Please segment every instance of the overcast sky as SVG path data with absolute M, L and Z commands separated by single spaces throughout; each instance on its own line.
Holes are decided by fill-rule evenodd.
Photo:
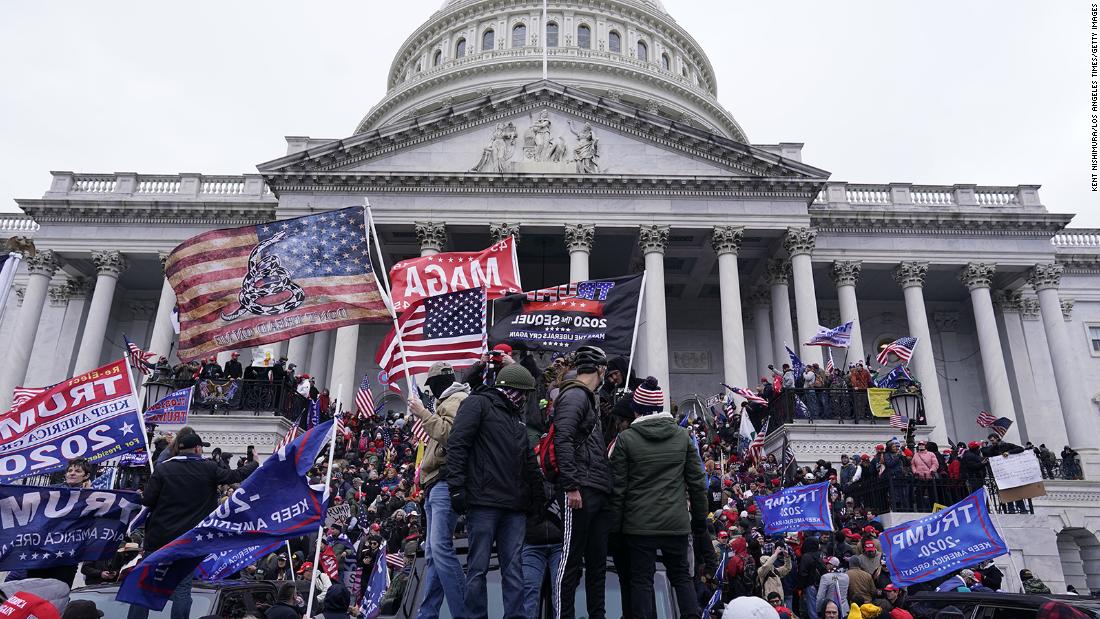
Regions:
M 921 2 L 664 0 L 673 17 L 699 41 L 716 68 L 720 102 L 731 111 L 754 143 L 804 142 L 803 160 L 849 182 L 1000 185 L 1041 184 L 1040 198 L 1050 211 L 1079 213 L 1072 226 L 1100 228 L 1100 195 L 1089 190 L 1089 1 L 925 0 Z M 385 74 L 401 42 L 439 7 L 441 0 L 287 2 L 278 0 L 161 2 L 6 0 L 0 8 L 0 210 L 14 210 L 15 197 L 40 197 L 50 183 L 49 171 L 173 173 L 244 173 L 285 153 L 284 135 L 345 138 L 385 91 Z

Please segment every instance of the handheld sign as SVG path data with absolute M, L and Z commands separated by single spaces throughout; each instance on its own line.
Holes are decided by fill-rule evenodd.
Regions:
M 770 495 L 757 497 L 756 503 L 760 509 L 765 526 L 765 535 L 773 535 L 787 532 L 810 531 L 834 531 L 828 497 L 829 482 L 821 482 L 816 484 L 791 487 Z
M 1038 460 L 1034 452 L 1026 449 L 1023 453 L 989 457 L 988 461 L 999 491 L 1044 481 Z
M 882 549 L 893 584 L 902 587 L 930 580 L 1007 553 L 1007 546 L 993 525 L 988 512 L 985 488 L 981 488 L 960 502 L 928 516 L 887 529 L 879 536 Z

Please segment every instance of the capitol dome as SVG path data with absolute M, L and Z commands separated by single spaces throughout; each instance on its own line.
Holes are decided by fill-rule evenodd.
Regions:
M 606 99 L 624 102 L 679 122 L 747 143 L 748 139 L 734 117 L 717 101 L 717 86 L 712 65 L 696 40 L 674 21 L 659 0 L 548 0 L 547 23 L 548 63 L 547 80 Z M 445 0 L 441 8 L 404 42 L 390 66 L 386 96 L 360 121 L 355 133 L 369 132 L 406 119 L 543 79 L 542 0 Z

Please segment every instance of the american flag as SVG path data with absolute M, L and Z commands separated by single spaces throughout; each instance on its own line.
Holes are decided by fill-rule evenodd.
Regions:
M 756 435 L 748 447 L 748 451 L 754 462 L 763 462 L 764 458 L 764 445 L 770 419 L 766 419 L 761 429 Z
M 739 396 L 751 402 L 759 404 L 767 405 L 768 401 L 751 390 L 739 387 L 729 387 L 730 391 Z
M 54 385 L 40 388 L 22 387 L 15 387 L 13 390 L 13 398 L 11 407 L 9 411 L 13 411 L 38 395 L 52 388 Z
M 487 349 L 486 318 L 486 295 L 483 287 L 429 297 L 415 302 L 398 319 L 404 352 L 408 359 L 403 357 L 395 331 L 391 330 L 378 349 L 375 361 L 388 372 L 390 381 L 396 381 L 406 376 L 426 373 L 432 364 L 443 360 L 455 367 L 470 365 L 476 362 Z
M 909 419 L 897 411 L 894 411 L 889 418 L 889 425 L 894 428 L 901 429 L 908 429 Z
M 893 353 L 901 362 L 907 364 L 911 357 L 917 343 L 917 338 L 910 336 L 905 336 L 898 339 L 883 347 L 877 356 L 877 360 L 880 365 L 885 365 L 889 359 L 889 354 Z
M 102 473 L 94 479 L 91 483 L 92 488 L 103 490 L 108 490 L 112 489 L 114 482 L 114 474 L 117 468 L 112 466 L 113 467 L 105 467 Z
M 139 371 L 144 375 L 148 375 L 152 373 L 154 364 L 149 361 L 157 356 L 155 353 L 145 351 L 129 340 L 124 333 L 124 339 L 126 346 L 126 350 L 131 366 Z
M 1011 419 L 1004 417 L 997 418 L 987 411 L 981 411 L 976 420 L 979 426 L 986 428 L 996 433 L 1003 438 L 1013 423 Z
M 785 435 L 782 463 L 782 469 L 784 480 L 788 482 L 794 481 L 795 472 L 798 467 L 795 453 L 789 442 L 788 438 Z
M 981 410 L 977 416 L 976 421 L 977 425 L 984 428 L 988 428 L 992 426 L 994 422 L 996 422 L 998 418 L 988 411 Z
M 301 417 L 299 417 L 293 424 L 286 434 L 275 447 L 276 452 L 293 442 L 298 436 L 300 432 L 300 425 Z
M 369 240 L 361 206 L 239 228 L 210 231 L 191 238 L 174 249 L 165 263 L 165 271 L 178 300 L 181 327 L 178 355 L 184 362 L 225 350 L 245 348 L 357 323 L 389 321 L 390 317 L 379 290 L 369 255 Z M 282 329 L 270 329 L 276 318 Z
M 387 564 L 394 569 L 399 571 L 404 569 L 406 563 L 404 555 L 400 553 L 386 553 L 385 559 Z
M 373 416 L 376 407 L 370 386 L 368 375 L 364 374 L 355 397 L 355 403 L 359 415 L 365 418 L 369 418 Z
M 429 437 L 424 427 L 423 421 L 418 417 L 416 417 L 412 427 L 412 434 L 418 443 L 422 442 L 426 443 Z M 436 403 L 434 398 L 429 397 L 426 403 L 426 407 L 431 414 L 435 415 L 435 405 Z
M 831 374 L 835 368 L 835 366 L 832 354 L 832 349 L 827 347 L 827 357 L 826 364 L 825 368 L 826 372 Z

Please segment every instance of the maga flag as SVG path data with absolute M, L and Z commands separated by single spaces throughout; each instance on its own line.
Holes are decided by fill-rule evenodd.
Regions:
M 488 299 L 495 299 L 521 291 L 520 275 L 514 237 L 508 237 L 479 252 L 450 252 L 405 260 L 394 265 L 390 270 L 391 298 L 397 312 L 408 310 L 416 301 L 428 297 L 480 287 L 486 288 Z
M 210 231 L 191 238 L 174 249 L 165 263 L 165 272 L 177 296 L 181 328 L 178 355 L 185 362 L 222 351 L 276 342 L 305 334 L 365 322 L 390 320 L 369 259 L 369 240 L 360 206 L 251 226 Z
M 134 604 L 155 610 L 162 610 L 178 583 L 197 568 L 208 555 L 229 551 L 245 550 L 256 545 L 266 546 L 275 542 L 307 534 L 315 530 L 325 514 L 328 497 L 323 485 L 310 485 L 307 475 L 318 455 L 325 446 L 335 423 L 331 420 L 306 432 L 288 446 L 277 451 L 215 510 L 197 526 L 148 556 L 136 566 L 122 584 L 116 597 L 118 601 Z
M 544 291 L 512 295 L 494 302 L 496 321 L 489 333 L 492 344 L 508 341 L 514 348 L 533 350 L 569 351 L 583 345 L 597 345 L 610 355 L 626 355 L 630 353 L 641 290 L 642 274 L 623 277 L 584 281 L 549 290 L 566 289 L 573 296 L 541 295 Z

